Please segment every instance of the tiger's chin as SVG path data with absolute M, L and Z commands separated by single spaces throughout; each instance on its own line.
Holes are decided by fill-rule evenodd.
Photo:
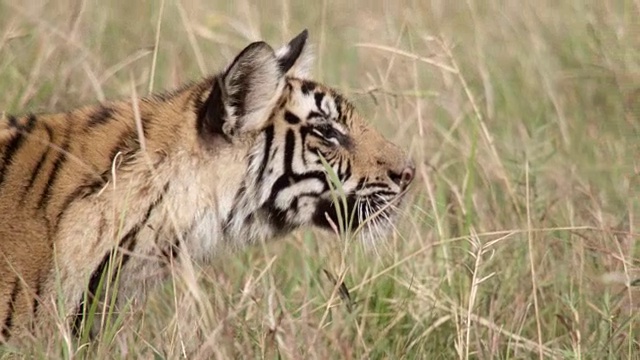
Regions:
M 332 199 L 321 199 L 318 204 L 312 220 L 314 225 L 327 230 L 343 234 L 347 232 L 351 235 L 358 237 L 364 244 L 374 244 L 390 235 L 394 231 L 396 221 L 398 217 L 398 208 L 401 204 L 403 199 L 399 196 L 370 196 L 362 197 L 351 194 L 333 201 Z

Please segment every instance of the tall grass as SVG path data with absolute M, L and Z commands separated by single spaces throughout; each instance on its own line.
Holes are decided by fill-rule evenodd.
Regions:
M 19 351 L 23 356 L 108 358 L 117 357 L 172 358 L 467 358 L 640 358 L 639 224 L 640 196 L 640 3 L 636 0 L 498 1 L 372 1 L 268 2 L 196 0 L 170 1 L 4 1 L 0 2 L 0 108 L 8 112 L 56 111 L 109 98 L 130 98 L 132 80 L 138 94 L 169 88 L 220 69 L 238 50 L 252 40 L 265 39 L 276 45 L 308 27 L 317 52 L 317 78 L 344 91 L 379 130 L 411 151 L 419 172 L 396 232 L 379 245 L 379 256 L 352 242 L 347 248 L 337 237 L 305 230 L 283 240 L 212 258 L 212 264 L 175 277 L 152 295 L 144 311 L 118 318 L 94 343 L 77 348 L 64 334 Z M 351 304 L 341 297 L 340 284 L 347 286 Z

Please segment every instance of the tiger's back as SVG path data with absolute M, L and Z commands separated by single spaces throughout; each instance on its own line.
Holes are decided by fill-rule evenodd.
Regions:
M 94 198 L 113 179 L 113 170 L 131 167 L 133 162 L 140 161 L 137 157 L 141 145 L 136 126 L 134 110 L 130 102 L 117 102 L 83 108 L 69 113 L 49 115 L 6 116 L 0 122 L 0 238 L 0 300 L 0 320 L 4 314 L 3 331 L 6 338 L 14 325 L 30 321 L 38 311 L 39 299 L 53 287 L 52 283 L 56 276 L 54 250 L 60 232 L 69 231 L 65 223 L 81 223 L 85 228 L 79 242 L 91 248 L 90 239 L 98 240 L 106 235 L 98 233 L 119 227 L 102 217 L 98 224 L 92 224 L 90 219 L 100 216 L 102 202 Z M 191 88 L 175 94 L 171 100 L 150 97 L 139 101 L 139 117 L 144 120 L 144 133 L 150 135 L 144 139 L 148 160 L 159 161 L 163 152 L 171 148 L 177 139 L 188 139 L 187 134 L 182 134 L 179 126 L 171 126 L 175 106 L 199 89 Z M 151 197 L 153 191 L 149 190 L 147 195 Z
M 286 234 L 300 226 L 311 225 L 331 229 L 339 222 L 340 204 L 334 204 L 325 165 L 329 164 L 342 183 L 349 212 L 355 213 L 351 228 L 376 227 L 368 234 L 377 234 L 391 227 L 393 203 L 404 193 L 413 176 L 413 166 L 401 150 L 383 138 L 365 122 L 346 99 L 333 90 L 308 79 L 304 68 L 306 54 L 306 31 L 277 51 L 261 41 L 247 46 L 223 72 L 169 94 L 86 107 L 63 114 L 48 115 L 4 116 L 0 123 L 0 328 L 0 342 L 26 331 L 39 330 L 48 316 L 61 312 L 76 332 L 82 328 L 86 300 L 94 296 L 109 264 L 118 261 L 118 302 L 144 295 L 147 288 L 170 275 L 170 268 L 186 261 L 206 261 L 224 244 L 246 245 Z

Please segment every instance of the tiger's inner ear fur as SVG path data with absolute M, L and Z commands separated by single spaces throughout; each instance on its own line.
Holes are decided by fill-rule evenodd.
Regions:
M 284 75 L 281 70 L 273 49 L 264 42 L 254 42 L 245 48 L 233 61 L 224 73 L 216 77 L 212 90 L 207 100 L 205 117 L 199 121 L 200 132 L 221 135 L 228 140 L 236 135 L 261 128 L 282 91 L 284 82 Z
M 293 72 L 299 72 L 305 68 L 296 65 L 306 47 L 307 31 L 305 30 L 276 53 L 266 42 L 255 42 L 249 45 L 236 56 L 225 72 L 217 77 L 198 123 L 200 133 L 212 135 L 220 135 L 228 140 L 237 135 L 262 129 L 268 120 L 271 111 L 282 93 L 286 76 L 292 76 Z M 308 63 L 309 59 L 301 59 Z

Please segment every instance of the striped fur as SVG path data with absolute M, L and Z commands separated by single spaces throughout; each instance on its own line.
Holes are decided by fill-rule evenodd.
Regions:
M 95 294 L 110 263 L 119 262 L 119 302 L 144 294 L 143 289 L 169 275 L 169 266 L 179 266 L 186 258 L 205 262 L 222 246 L 241 246 L 281 236 L 300 226 L 313 225 L 328 229 L 339 222 L 321 155 L 340 178 L 350 210 L 355 211 L 353 230 L 372 218 L 362 233 L 377 237 L 392 225 L 392 205 L 413 178 L 413 168 L 403 152 L 380 135 L 363 120 L 348 101 L 333 90 L 308 79 L 309 58 L 305 31 L 277 52 L 261 41 L 247 46 L 223 72 L 173 92 L 132 101 L 111 102 L 53 115 L 4 116 L 0 120 L 0 343 L 40 327 L 59 297 L 74 329 L 82 328 L 84 302 Z M 137 131 L 136 118 L 140 121 L 142 133 Z

